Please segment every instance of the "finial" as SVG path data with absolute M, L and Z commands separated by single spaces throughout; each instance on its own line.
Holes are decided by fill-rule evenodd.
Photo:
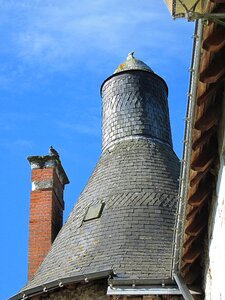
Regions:
M 129 53 L 128 52 L 127 60 L 130 59 L 134 58 L 134 51 L 133 51 Z

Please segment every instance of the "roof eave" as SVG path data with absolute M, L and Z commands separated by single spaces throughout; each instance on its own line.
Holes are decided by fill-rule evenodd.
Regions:
M 59 288 L 61 288 L 67 285 L 75 283 L 86 282 L 107 278 L 115 273 L 113 271 L 112 269 L 108 269 L 103 271 L 86 274 L 81 275 L 62 278 L 59 279 L 33 288 L 27 289 L 22 290 L 22 291 L 8 299 L 9 300 L 17 300 L 26 299 L 39 295 L 47 293 L 45 292 L 53 291 Z

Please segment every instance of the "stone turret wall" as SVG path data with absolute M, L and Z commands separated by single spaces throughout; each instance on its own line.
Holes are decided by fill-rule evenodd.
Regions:
M 94 282 L 84 283 L 80 283 L 63 288 L 58 291 L 56 291 L 47 294 L 40 299 L 33 299 L 36 300 L 88 300 L 110 300 L 109 296 L 106 295 L 108 283 L 107 285 L 107 279 L 105 280 L 99 280 Z
M 132 70 L 122 73 L 116 74 L 104 83 L 102 87 L 102 148 L 105 149 L 122 138 L 126 138 L 132 136 L 142 136 L 155 138 L 172 145 L 171 137 L 171 133 L 167 100 L 167 87 L 164 81 L 159 77 L 153 73 Z
M 108 296 L 106 295 L 107 291 L 108 284 L 107 283 L 107 279 L 99 280 L 88 283 L 80 283 L 64 287 L 62 289 L 37 297 L 33 297 L 32 300 L 72 300 L 70 299 L 77 300 L 182 300 L 184 297 L 177 295 L 160 295 L 162 296 L 150 295 L 143 296 L 133 295 L 128 296 L 126 295 L 120 295 Z

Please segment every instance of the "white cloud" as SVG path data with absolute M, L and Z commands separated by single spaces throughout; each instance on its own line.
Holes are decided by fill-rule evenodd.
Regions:
M 26 63 L 33 65 L 41 65 L 54 70 L 59 70 L 77 63 L 81 58 L 84 64 L 102 55 L 114 56 L 118 56 L 131 50 L 138 50 L 138 52 L 150 51 L 167 48 L 168 53 L 172 46 L 174 51 L 186 47 L 183 43 L 177 39 L 178 29 L 174 27 L 167 31 L 167 23 L 171 21 L 163 1 L 158 2 L 139 0 L 126 1 L 112 0 L 107 1 L 103 0 L 90 1 L 84 0 L 81 2 L 70 0 L 61 1 L 57 0 L 53 1 L 28 1 L 23 0 L 19 1 L 3 1 L 3 11 L 8 16 L 8 20 L 1 21 L 6 25 L 13 21 L 12 26 L 15 32 L 9 36 L 12 40 L 8 43 L 14 45 L 16 51 L 19 58 Z M 186 29 L 186 25 L 178 26 L 181 31 Z M 176 40 L 176 49 L 174 46 L 175 42 Z M 15 15 L 15 19 L 11 18 Z

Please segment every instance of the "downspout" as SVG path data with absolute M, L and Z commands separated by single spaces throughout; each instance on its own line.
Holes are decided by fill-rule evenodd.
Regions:
M 174 273 L 173 276 L 182 295 L 185 300 L 194 300 L 194 299 L 189 289 L 183 280 L 183 277 L 182 279 L 181 275 Z
M 202 30 L 203 27 L 202 20 L 196 20 L 193 45 L 192 59 L 190 71 L 190 79 L 189 84 L 187 106 L 185 124 L 184 138 L 183 147 L 183 154 L 181 164 L 181 168 L 179 180 L 180 180 L 178 196 L 177 219 L 175 230 L 174 239 L 173 255 L 172 270 L 172 276 L 175 280 L 180 288 L 179 284 L 182 280 L 182 286 L 184 286 L 184 282 L 183 282 L 179 272 L 181 265 L 182 246 L 183 242 L 184 232 L 184 222 L 185 214 L 187 203 L 187 195 L 189 186 L 188 184 L 190 168 L 191 142 L 193 123 L 194 114 L 196 102 L 196 92 L 197 88 L 198 76 L 199 63 L 201 52 Z M 186 299 L 194 299 L 189 297 L 182 295 Z

